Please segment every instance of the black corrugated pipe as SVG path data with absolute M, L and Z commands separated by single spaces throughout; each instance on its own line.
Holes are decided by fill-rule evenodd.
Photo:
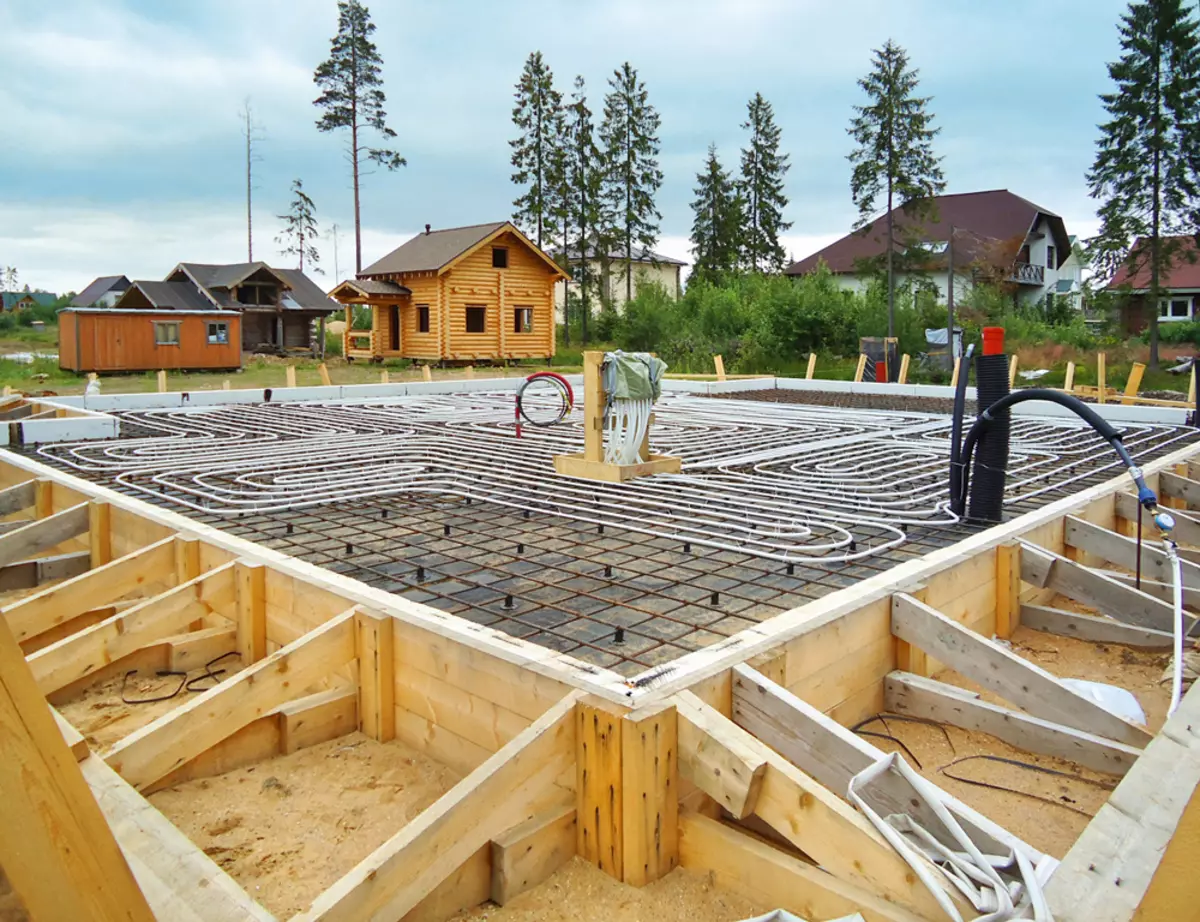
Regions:
M 1054 390 L 1035 388 L 1012 392 L 979 413 L 963 443 L 960 469 L 963 480 L 959 488 L 959 502 L 957 506 L 952 505 L 952 512 L 962 515 L 964 502 L 963 497 L 967 489 L 972 458 L 977 443 L 982 444 L 981 436 L 997 422 L 999 412 L 1007 414 L 1012 405 L 1036 399 L 1055 403 L 1076 413 L 1110 444 L 1127 469 L 1137 488 L 1139 504 L 1152 511 L 1157 505 L 1156 495 L 1147 485 L 1141 473 L 1123 443 L 1120 432 L 1088 405 L 1070 395 Z
M 1010 414 L 1006 407 L 997 409 L 1001 400 L 1009 394 L 1009 359 L 1005 354 L 978 355 L 975 360 L 977 403 L 978 408 L 991 408 L 991 423 L 977 434 L 978 448 L 974 471 L 969 483 L 969 518 L 976 521 L 1001 522 L 1009 453 L 1010 431 Z M 960 504 L 967 493 L 968 482 L 964 479 Z M 959 461 L 965 466 L 971 463 L 971 457 L 964 455 Z
M 961 456 L 962 423 L 965 410 L 965 401 L 970 373 L 971 360 L 974 350 L 974 343 L 967 346 L 960 365 L 960 371 L 956 385 L 952 417 L 951 442 L 951 461 L 949 487 L 952 508 L 958 505 L 960 498 L 959 491 L 963 482 L 960 460 Z

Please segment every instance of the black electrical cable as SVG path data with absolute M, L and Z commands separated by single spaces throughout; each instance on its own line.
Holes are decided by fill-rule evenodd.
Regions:
M 1031 771 L 1081 782 L 1111 792 L 1116 786 L 1109 782 L 1104 782 L 1014 759 L 984 754 L 961 757 L 940 768 L 939 772 L 954 780 L 971 785 L 1013 794 L 1057 806 L 1092 819 L 1094 815 L 1063 802 L 1057 798 L 1052 798 L 1006 786 L 965 777 L 948 771 L 953 766 L 972 761 L 986 761 L 1009 765 Z

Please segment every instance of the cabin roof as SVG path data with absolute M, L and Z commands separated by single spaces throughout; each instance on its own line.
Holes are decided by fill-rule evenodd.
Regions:
M 76 307 L 85 307 L 93 305 L 104 295 L 114 290 L 123 291 L 127 289 L 131 283 L 125 275 L 116 275 L 97 278 L 72 299 L 71 306 Z
M 353 292 L 366 297 L 378 295 L 401 297 L 411 295 L 411 289 L 397 283 L 381 279 L 366 278 L 346 280 L 334 288 L 330 293 L 331 297 L 335 296 L 337 292 L 344 288 L 349 288 Z
M 191 282 L 173 281 L 159 281 L 139 280 L 134 281 L 113 307 L 120 307 L 132 291 L 139 290 L 153 308 L 174 310 L 197 311 L 212 311 L 213 305 Z
M 419 234 L 363 270 L 359 276 L 406 273 L 439 270 L 482 241 L 506 226 L 510 222 L 493 222 L 484 224 L 438 230 L 431 230 Z

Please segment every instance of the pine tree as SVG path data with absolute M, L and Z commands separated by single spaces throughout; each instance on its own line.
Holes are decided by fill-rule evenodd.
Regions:
M 1151 368 L 1158 366 L 1158 304 L 1162 277 L 1183 255 L 1175 234 L 1188 233 L 1200 236 L 1200 120 L 1200 28 L 1181 0 L 1147 0 L 1131 3 L 1119 26 L 1122 56 L 1108 67 L 1116 91 L 1100 97 L 1110 118 L 1101 127 L 1094 164 L 1087 177 L 1092 196 L 1103 200 L 1098 210 L 1102 223 L 1097 237 L 1088 242 L 1093 265 L 1107 276 L 1123 265 L 1133 274 L 1148 267 L 1150 274 L 1148 305 Z M 1133 246 L 1139 237 L 1143 245 Z
M 554 207 L 549 174 L 560 140 L 562 95 L 553 88 L 553 76 L 539 52 L 530 53 L 517 84 L 512 119 L 520 134 L 509 142 L 512 149 L 513 182 L 527 189 L 514 200 L 514 222 L 525 228 L 542 248 L 545 225 L 554 221 L 549 216 Z
M 774 121 L 772 106 L 758 92 L 748 104 L 748 119 L 741 127 L 751 131 L 750 145 L 741 152 L 741 193 L 745 203 L 745 224 L 742 235 L 743 259 L 751 270 L 778 271 L 784 266 L 785 254 L 778 235 L 792 226 L 790 222 L 783 222 L 782 214 L 789 201 L 783 191 L 785 176 L 789 168 L 788 155 L 779 153 L 780 130 Z
M 917 96 L 918 70 L 910 69 L 907 52 L 889 39 L 882 48 L 875 51 L 873 69 L 857 83 L 868 96 L 869 104 L 854 107 L 856 114 L 848 131 L 859 146 L 847 157 L 853 165 L 851 180 L 852 200 L 859 210 L 858 229 L 869 223 L 880 195 L 886 187 L 886 252 L 888 311 L 888 336 L 895 336 L 895 231 L 893 210 L 897 199 L 906 215 L 919 219 L 933 216 L 931 199 L 945 189 L 940 157 L 934 156 L 932 140 L 941 129 L 932 127 L 933 115 L 926 109 L 931 98 Z
M 602 196 L 604 161 L 596 143 L 592 112 L 587 104 L 585 83 L 582 76 L 577 76 L 569 105 L 565 108 L 565 156 L 567 226 L 569 230 L 566 252 L 576 254 L 578 263 L 572 274 L 579 285 L 581 312 L 581 329 L 583 344 L 587 345 L 587 333 L 590 310 L 591 263 L 588 253 L 601 253 L 601 246 L 607 246 L 602 228 L 611 226 L 612 220 Z M 564 307 L 564 316 L 569 331 L 569 317 Z
M 600 129 L 605 170 L 603 195 L 612 214 L 612 225 L 597 235 L 599 243 L 607 236 L 606 230 L 624 246 L 626 301 L 632 300 L 633 249 L 635 245 L 650 249 L 656 244 L 661 216 L 655 206 L 655 197 L 664 177 L 658 166 L 660 116 L 648 100 L 648 94 L 635 69 L 626 61 L 609 79 L 610 92 L 606 95 L 603 121 Z
M 275 242 L 285 245 L 280 253 L 285 256 L 294 256 L 298 258 L 298 268 L 302 273 L 307 259 L 313 271 L 324 272 L 316 266 L 320 259 L 319 252 L 314 243 L 319 234 L 313 201 L 303 190 L 301 179 L 294 179 L 291 188 L 294 196 L 287 213 L 276 216 L 285 223 L 282 230 Z
M 709 148 L 704 170 L 697 174 L 696 197 L 692 204 L 694 215 L 691 239 L 694 258 L 693 278 L 714 281 L 735 270 L 738 264 L 742 218 L 741 209 L 742 199 L 727 170 L 721 166 L 714 143 Z
M 9 265 L 4 271 L 4 276 L 3 283 L 5 291 L 17 291 L 19 276 L 17 268 Z
M 349 156 L 352 168 L 354 203 L 356 273 L 362 270 L 361 214 L 360 205 L 360 160 L 364 158 L 390 171 L 406 165 L 406 160 L 397 152 L 388 148 L 374 148 L 361 143 L 359 134 L 365 129 L 371 129 L 385 139 L 396 138 L 396 133 L 386 125 L 385 101 L 381 74 L 382 58 L 370 37 L 376 28 L 370 17 L 368 9 L 357 0 L 338 0 L 338 31 L 331 41 L 330 58 L 318 66 L 314 74 L 314 81 L 323 91 L 313 104 L 324 111 L 316 123 L 318 130 L 325 132 L 350 128 Z

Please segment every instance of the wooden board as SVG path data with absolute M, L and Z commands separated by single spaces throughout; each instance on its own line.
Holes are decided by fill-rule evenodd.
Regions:
M 1072 612 L 1045 606 L 1021 604 L 1022 624 L 1033 630 L 1099 643 L 1114 643 L 1149 649 L 1170 649 L 1173 645 L 1173 634 L 1125 624 L 1105 618 Z
M 490 899 L 499 905 L 504 905 L 514 897 L 542 883 L 576 854 L 576 812 L 572 805 L 538 814 L 497 836 L 491 843 L 491 874 Z
M 88 531 L 89 523 L 88 503 L 81 503 L 62 511 L 0 535 L 0 565 L 8 564 L 49 551 L 68 539 Z

